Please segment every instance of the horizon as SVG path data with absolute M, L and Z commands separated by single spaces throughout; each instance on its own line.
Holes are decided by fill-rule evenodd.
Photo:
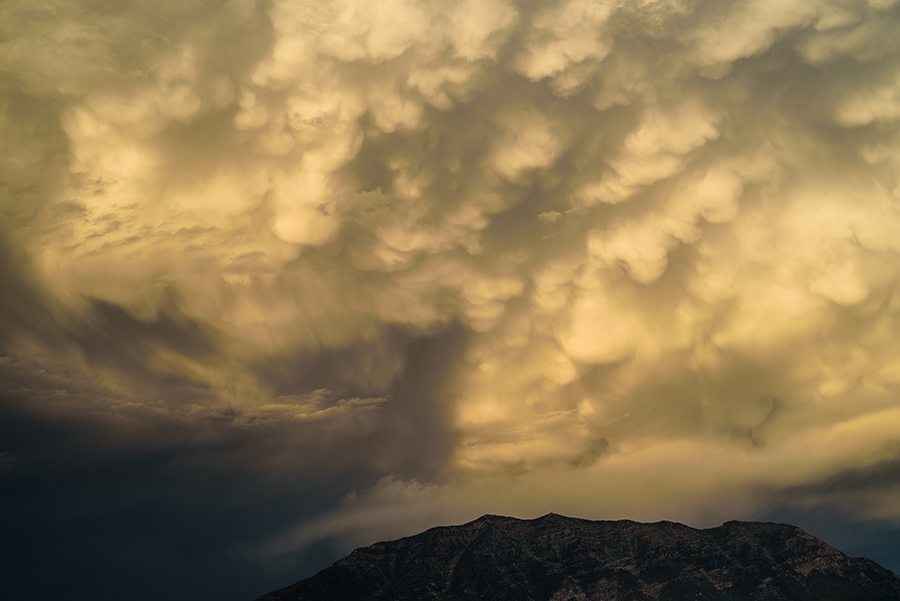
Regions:
M 334 559 L 337 561 L 348 556 L 354 551 L 367 548 L 374 545 L 413 538 L 434 530 L 462 527 L 493 518 L 523 522 L 532 522 L 552 517 L 591 523 L 628 523 L 642 525 L 674 524 L 698 531 L 703 531 L 720 529 L 729 524 L 742 524 L 788 526 L 798 529 L 826 543 L 850 557 L 870 559 L 879 565 L 899 575 L 898 570 L 882 564 L 867 556 L 848 553 L 818 536 L 795 524 L 783 521 L 727 519 L 718 525 L 708 526 L 695 526 L 682 522 L 664 519 L 653 521 L 640 521 L 628 518 L 612 518 L 592 519 L 551 512 L 539 516 L 526 518 L 509 515 L 484 514 L 476 518 L 461 522 L 433 525 L 424 530 L 390 539 L 381 539 L 350 549 L 344 556 Z M 329 564 L 316 572 L 305 574 L 304 579 L 333 564 Z
M 9 596 L 25 599 L 246 600 L 323 568 L 354 548 L 489 513 L 676 522 L 699 528 L 731 520 L 790 523 L 840 549 L 900 573 L 900 36 L 898 0 L 493 0 L 384 0 L 160 0 L 7 0 L 0 5 L 0 540 L 0 568 Z

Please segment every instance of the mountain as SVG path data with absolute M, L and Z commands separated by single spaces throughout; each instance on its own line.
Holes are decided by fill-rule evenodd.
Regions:
M 674 522 L 591 521 L 550 514 L 533 520 L 487 515 L 465 525 L 434 528 L 414 536 L 361 548 L 316 575 L 262 597 L 258 601 L 686 601 L 900 601 L 900 577 L 870 560 L 848 556 L 792 525 L 730 521 L 719 527 L 699 530 Z

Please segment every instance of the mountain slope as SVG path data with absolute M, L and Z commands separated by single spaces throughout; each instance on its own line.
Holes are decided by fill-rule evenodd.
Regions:
M 867 559 L 849 557 L 792 525 L 766 523 L 728 522 L 719 527 L 702 530 L 671 522 L 644 524 L 631 521 L 589 521 L 550 514 L 532 521 L 489 515 L 460 526 L 433 528 L 421 534 L 360 549 L 312 577 L 261 597 L 259 601 L 658 601 L 704 600 L 709 601 L 900 601 L 900 577 Z

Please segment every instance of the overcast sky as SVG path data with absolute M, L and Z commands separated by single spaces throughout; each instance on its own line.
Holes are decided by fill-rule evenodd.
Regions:
M 675 520 L 705 528 L 733 518 L 791 521 L 846 551 L 900 571 L 900 32 L 900 7 L 892 0 L 459 0 L 1 0 L 0 19 L 0 540 L 4 586 L 17 599 L 246 600 L 304 577 L 358 546 L 492 513 L 528 518 L 552 512 L 593 519 Z

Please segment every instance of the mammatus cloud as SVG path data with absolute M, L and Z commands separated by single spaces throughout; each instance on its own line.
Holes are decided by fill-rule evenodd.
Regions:
M 900 13 L 893 2 L 583 2 L 332 2 L 210 0 L 145 9 L 114 5 L 5 3 L 1 28 L 2 226 L 9 286 L 3 293 L 6 367 L 65 378 L 74 391 L 97 386 L 104 394 L 41 395 L 29 404 L 68 403 L 89 412 L 119 412 L 134 406 L 191 421 L 227 414 L 227 428 L 284 427 L 319 443 L 323 464 L 356 464 L 368 474 L 332 516 L 303 526 L 270 548 L 290 548 L 336 532 L 355 532 L 359 541 L 490 511 L 523 515 L 559 511 L 592 517 L 697 518 L 703 513 L 752 516 L 792 491 L 898 459 L 900 353 L 896 345 L 900 214 L 900 42 Z M 900 519 L 885 497 L 895 488 L 874 485 L 818 495 L 879 519 Z

